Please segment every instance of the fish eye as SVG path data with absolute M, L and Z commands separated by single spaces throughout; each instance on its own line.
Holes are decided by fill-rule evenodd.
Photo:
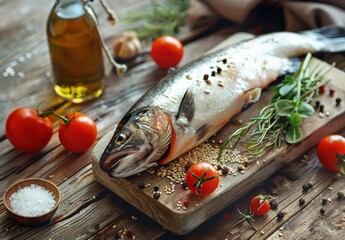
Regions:
M 116 144 L 118 145 L 121 144 L 127 140 L 127 136 L 125 134 L 121 133 L 116 137 L 115 141 L 115 145 Z

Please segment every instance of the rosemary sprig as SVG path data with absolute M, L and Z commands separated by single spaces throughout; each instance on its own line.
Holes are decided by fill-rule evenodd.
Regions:
M 244 149 L 249 153 L 249 157 L 261 154 L 266 149 L 271 147 L 275 150 L 281 147 L 283 139 L 290 144 L 294 144 L 298 142 L 302 139 L 302 130 L 301 132 L 302 119 L 311 117 L 315 112 L 313 107 L 309 103 L 313 97 L 319 95 L 319 87 L 329 82 L 324 78 L 330 69 L 326 71 L 318 65 L 312 69 L 309 66 L 312 55 L 309 52 L 297 72 L 292 76 L 287 74 L 283 81 L 274 88 L 274 94 L 269 105 L 265 106 L 259 113 L 258 116 L 254 117 L 243 127 L 239 129 L 226 138 L 219 151 L 218 161 L 226 147 L 230 144 L 234 149 L 240 142 Z
M 134 29 L 138 35 L 139 39 L 152 38 L 164 35 L 173 35 L 178 32 L 180 26 L 184 24 L 188 16 L 189 0 L 169 0 L 168 3 L 161 3 L 157 1 L 153 1 L 153 6 L 148 6 L 140 10 L 136 10 L 130 13 L 122 19 L 129 23 L 137 23 L 142 21 L 144 23 Z

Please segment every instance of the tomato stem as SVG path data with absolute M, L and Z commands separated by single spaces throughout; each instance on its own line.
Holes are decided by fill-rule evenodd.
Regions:
M 241 223 L 246 221 L 252 228 L 256 231 L 256 230 L 252 224 L 253 221 L 255 224 L 255 222 L 253 218 L 254 214 L 251 211 L 249 207 L 246 213 L 247 214 L 242 213 L 239 209 L 237 205 L 237 209 L 238 213 L 243 217 L 239 219 L 238 223 Z
M 75 117 L 69 118 L 67 116 L 67 110 L 69 109 L 66 109 L 66 116 L 64 116 L 60 114 L 56 113 L 54 109 L 50 109 L 45 111 L 39 111 L 38 107 L 41 105 L 38 105 L 36 109 L 38 116 L 44 118 L 50 116 L 48 115 L 53 115 L 57 117 L 63 121 L 63 125 L 67 126 L 72 120 Z M 74 114 L 74 109 L 72 109 L 72 110 Z
M 199 177 L 196 175 L 190 170 L 189 170 L 192 176 L 197 180 L 193 185 L 193 187 L 197 186 L 197 191 L 199 198 L 201 194 L 201 190 L 202 184 L 215 178 L 216 178 L 216 176 L 212 176 L 208 178 L 205 178 L 206 174 L 207 176 L 208 170 L 208 169 L 201 175 L 203 176 Z

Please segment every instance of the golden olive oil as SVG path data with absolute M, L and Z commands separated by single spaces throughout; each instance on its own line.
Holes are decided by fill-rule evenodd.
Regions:
M 103 65 L 102 50 L 96 27 L 95 22 L 90 15 L 86 13 L 81 1 L 72 1 L 58 1 L 51 13 L 48 20 L 47 27 L 47 34 L 50 52 L 52 67 L 54 78 L 54 88 L 57 94 L 66 99 L 79 103 L 99 97 L 103 91 L 104 67 Z

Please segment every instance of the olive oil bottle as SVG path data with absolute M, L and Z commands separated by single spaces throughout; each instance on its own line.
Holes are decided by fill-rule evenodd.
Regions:
M 75 103 L 79 103 L 99 97 L 103 91 L 104 67 L 103 63 L 102 48 L 98 33 L 97 34 L 96 18 L 88 7 L 83 5 L 82 0 L 57 0 L 49 16 L 47 23 L 47 35 L 49 46 L 52 67 L 54 78 L 54 87 L 55 91 L 58 95 Z

